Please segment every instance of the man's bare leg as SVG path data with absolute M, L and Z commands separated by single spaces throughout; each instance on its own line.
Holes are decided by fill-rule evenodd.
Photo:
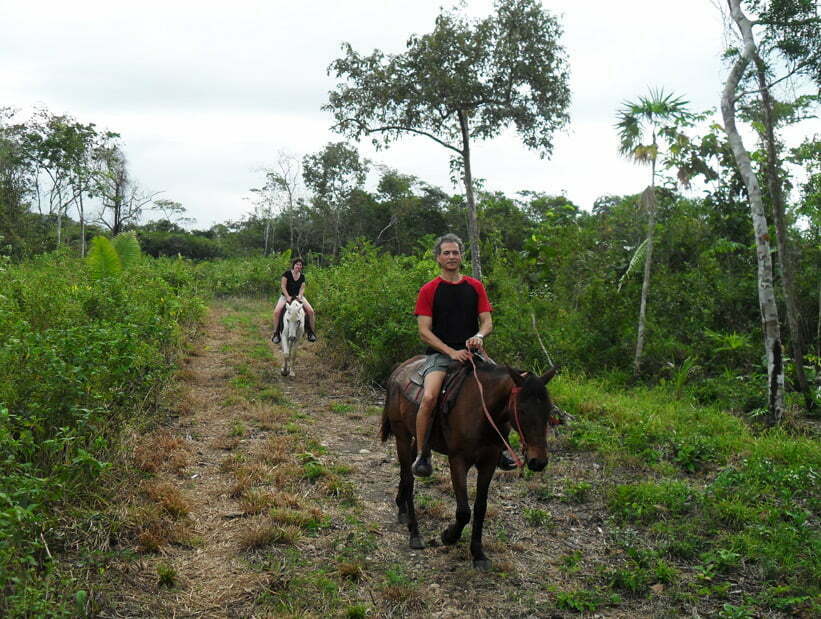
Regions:
M 416 418 L 416 435 L 418 454 L 413 464 L 412 469 L 413 474 L 418 477 L 427 477 L 433 473 L 429 440 L 432 413 L 437 403 L 446 372 L 442 371 L 432 371 L 426 375 L 423 386 L 424 390 L 423 395 Z

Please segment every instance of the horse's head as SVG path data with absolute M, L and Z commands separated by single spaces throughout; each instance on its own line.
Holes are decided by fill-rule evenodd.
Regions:
M 525 461 L 530 470 L 539 471 L 544 469 L 548 461 L 546 442 L 547 427 L 553 410 L 553 404 L 546 388 L 547 383 L 557 374 L 557 368 L 553 367 L 542 376 L 507 368 L 514 383 L 509 404 L 513 427 L 521 436 Z
M 300 336 L 299 329 L 304 328 L 304 311 L 303 304 L 297 299 L 293 299 L 291 302 L 286 304 L 283 320 L 283 329 L 285 337 L 292 341 L 296 340 Z

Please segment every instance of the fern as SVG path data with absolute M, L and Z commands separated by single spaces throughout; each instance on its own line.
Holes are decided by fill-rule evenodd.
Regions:
M 141 249 L 134 230 L 118 234 L 113 240 L 112 244 L 120 259 L 123 268 L 127 269 L 133 266 L 139 262 L 141 255 Z
M 117 276 L 122 270 L 122 263 L 117 251 L 107 237 L 97 236 L 92 239 L 86 260 L 94 279 L 99 279 Z
M 626 280 L 637 267 L 643 263 L 646 254 L 647 242 L 646 238 L 636 249 L 631 259 L 627 269 L 620 279 L 618 285 L 617 292 L 620 292 L 623 285 Z

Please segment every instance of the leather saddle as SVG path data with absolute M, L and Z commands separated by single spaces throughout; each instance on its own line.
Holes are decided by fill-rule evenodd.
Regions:
M 426 356 L 421 356 L 408 362 L 398 370 L 394 377 L 400 387 L 402 395 L 409 401 L 419 407 L 422 398 L 424 378 L 422 374 L 426 366 L 428 360 Z M 436 409 L 444 415 L 447 415 L 457 397 L 466 378 L 473 373 L 471 364 L 452 361 L 448 367 L 445 379 L 440 392 Z M 488 362 L 476 356 L 477 365 Z

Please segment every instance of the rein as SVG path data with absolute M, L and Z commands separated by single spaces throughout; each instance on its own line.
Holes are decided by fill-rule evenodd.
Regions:
M 478 375 L 476 366 L 471 354 L 470 361 L 479 390 L 480 398 L 485 416 L 491 425 L 497 433 L 514 461 L 517 467 L 522 468 L 524 464 L 502 434 L 490 414 L 485 401 L 483 387 Z M 516 405 L 518 398 L 518 393 L 521 389 L 514 385 L 511 391 L 508 407 L 512 401 L 514 407 L 517 430 L 524 446 L 524 436 L 521 431 L 518 416 L 518 409 Z

